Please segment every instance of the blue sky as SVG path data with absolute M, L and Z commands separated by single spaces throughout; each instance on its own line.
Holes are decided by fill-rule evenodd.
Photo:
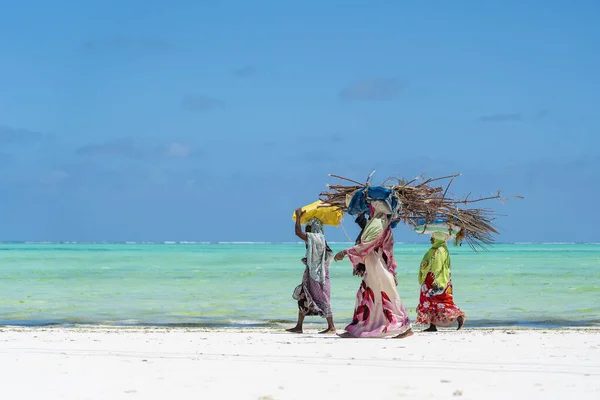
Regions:
M 390 1 L 218 2 L 182 1 L 0 1 L 0 240 L 150 241 L 154 240 L 293 241 L 292 209 L 315 200 L 332 172 L 362 180 L 374 169 L 379 182 L 389 176 L 464 174 L 455 185 L 454 194 L 487 194 L 501 188 L 507 194 L 525 195 L 525 200 L 488 204 L 502 214 L 499 241 L 599 241 L 597 206 L 600 196 L 600 115 L 600 4 L 596 1 L 433 1 L 411 2 Z M 427 241 L 400 226 L 395 237 L 402 241 Z M 342 230 L 329 228 L 329 240 L 345 240 Z M 357 231 L 349 218 L 344 225 L 351 236 Z

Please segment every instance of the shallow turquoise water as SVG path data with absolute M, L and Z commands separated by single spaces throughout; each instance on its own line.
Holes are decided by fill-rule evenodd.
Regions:
M 300 260 L 304 253 L 304 246 L 295 244 L 23 244 L 0 244 L 0 324 L 34 325 L 87 323 L 94 324 L 192 325 L 207 326 L 269 326 L 293 320 L 297 313 L 296 302 L 290 297 L 294 288 L 300 282 L 304 268 Z M 455 301 L 467 313 L 469 326 L 525 325 L 544 326 L 581 326 L 600 325 L 600 244 L 547 244 L 525 245 L 508 244 L 495 246 L 486 252 L 475 253 L 467 247 L 451 248 Z M 399 292 L 414 321 L 414 309 L 418 302 L 417 272 L 420 259 L 427 249 L 426 245 L 396 244 Z M 351 319 L 359 278 L 352 276 L 350 263 L 346 260 L 331 266 L 332 304 L 337 325 L 341 327 Z M 311 317 L 308 322 L 323 324 L 319 317 Z M 335 252 L 345 246 L 333 244 Z

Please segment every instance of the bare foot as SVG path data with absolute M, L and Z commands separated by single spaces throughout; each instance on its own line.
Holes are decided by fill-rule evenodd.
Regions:
M 414 333 L 411 328 L 409 330 L 405 332 L 394 337 L 395 338 L 401 339 L 409 337 L 415 334 Z
M 336 331 L 335 327 L 328 327 L 327 329 L 319 332 L 319 334 L 335 334 L 336 332 Z
M 339 334 L 336 336 L 339 336 L 341 338 L 354 338 L 354 336 L 353 336 L 348 332 L 344 332 L 343 334 Z
M 465 320 L 463 316 L 460 316 L 457 318 L 458 326 L 457 330 L 460 330 L 464 325 Z
M 302 328 L 295 326 L 297 327 L 289 328 L 291 329 L 286 329 L 287 332 L 294 333 L 303 333 Z
M 425 332 L 437 332 L 437 327 L 435 325 L 431 324 L 430 327 L 422 331 Z

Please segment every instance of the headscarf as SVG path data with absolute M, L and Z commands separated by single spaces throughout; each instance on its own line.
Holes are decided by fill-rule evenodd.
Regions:
M 313 218 L 307 222 L 306 226 L 311 228 L 311 232 L 313 233 L 317 233 L 324 234 L 324 230 L 322 222 L 317 218 Z
M 325 279 L 325 268 L 331 261 L 333 254 L 331 250 L 329 250 L 325 239 L 324 231 L 322 222 L 318 218 L 313 218 L 305 225 L 311 228 L 311 232 L 306 232 L 307 238 L 306 265 L 307 264 L 311 278 L 319 283 L 323 283 Z
M 392 214 L 392 211 L 389 205 L 386 201 L 380 200 L 372 200 L 370 203 L 370 207 L 372 215 L 373 216 L 386 216 Z
M 360 238 L 360 242 L 370 242 L 374 240 L 386 229 L 389 224 L 389 219 L 388 217 L 391 211 L 386 201 L 378 200 L 374 200 L 369 203 L 369 208 L 371 216 L 366 225 L 362 230 Z
M 445 242 L 449 240 L 454 236 L 450 234 L 449 233 L 440 231 L 435 231 L 437 232 L 432 232 L 431 235 L 435 240 L 442 240 Z
M 434 290 L 429 292 L 428 296 L 442 294 L 450 280 L 450 259 L 448 250 L 446 245 L 446 241 L 451 238 L 450 234 L 443 232 L 434 232 L 430 235 L 435 239 L 430 248 L 422 259 L 419 271 L 419 282 L 422 286 L 429 272 L 432 273 L 434 278 L 433 282 Z

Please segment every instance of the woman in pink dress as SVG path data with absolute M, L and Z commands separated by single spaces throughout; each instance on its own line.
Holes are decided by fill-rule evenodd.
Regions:
M 371 217 L 366 225 L 360 238 L 360 242 L 353 247 L 340 252 L 335 256 L 335 260 L 340 262 L 347 254 L 354 268 L 354 274 L 362 276 L 362 282 L 358 290 L 353 320 L 346 328 L 346 333 L 341 337 L 380 337 L 393 336 L 397 338 L 405 338 L 413 334 L 408 313 L 401 300 L 396 289 L 397 282 L 395 276 L 396 264 L 393 252 L 394 241 L 389 216 L 392 212 L 385 201 L 372 201 L 370 205 Z

